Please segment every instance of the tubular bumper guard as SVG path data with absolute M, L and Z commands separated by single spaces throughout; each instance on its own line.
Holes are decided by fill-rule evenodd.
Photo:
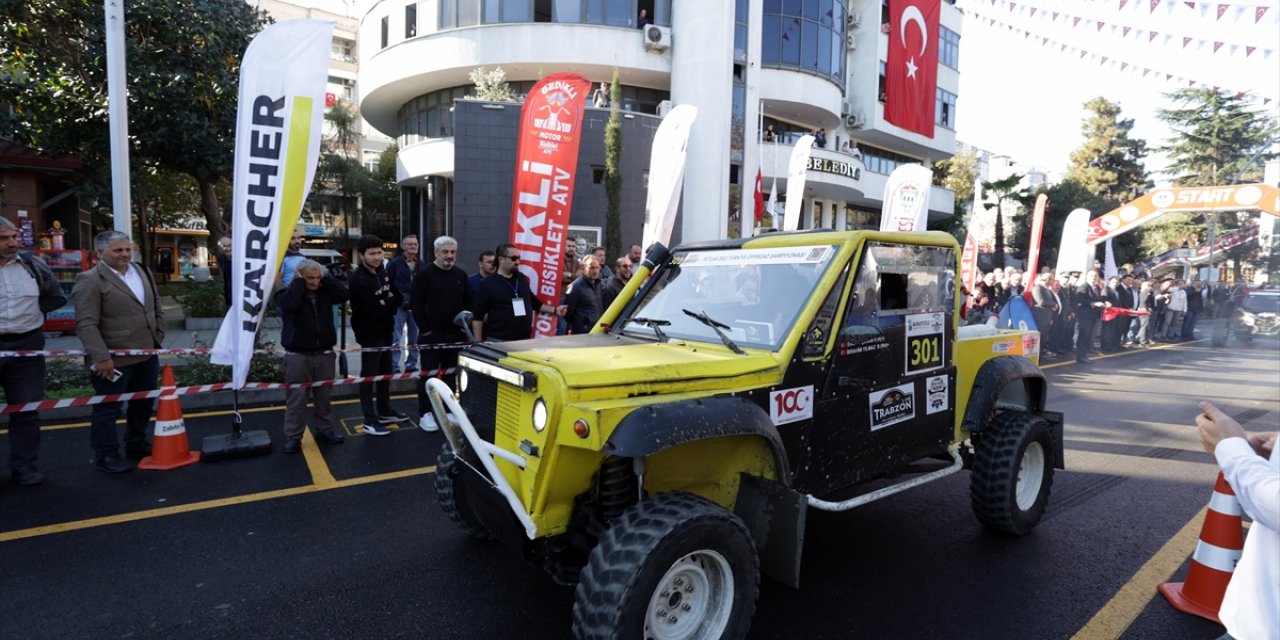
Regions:
M 504 498 L 516 517 L 523 526 L 529 539 L 535 539 L 537 532 L 537 527 L 528 514 L 510 483 L 498 469 L 495 458 L 499 458 L 521 469 L 526 468 L 526 460 L 523 456 L 506 450 L 484 440 L 480 437 L 448 385 L 440 379 L 427 378 L 426 389 L 437 423 L 442 425 L 442 431 L 456 453 L 465 449 L 460 444 L 464 443 L 477 453 L 477 457 L 484 469 L 475 471 L 487 480 L 491 486 Z M 455 420 L 447 419 L 451 412 Z M 468 464 L 460 455 L 459 461 Z

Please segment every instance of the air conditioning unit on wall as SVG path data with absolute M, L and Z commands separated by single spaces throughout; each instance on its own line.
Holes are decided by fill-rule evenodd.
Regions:
M 661 117 L 665 117 L 669 114 L 673 107 L 672 101 L 668 100 L 664 100 L 659 102 L 657 108 L 657 115 Z
M 861 129 L 865 124 L 865 117 L 860 113 L 846 113 L 842 115 L 846 129 L 853 130 Z
M 858 36 L 851 33 L 846 35 L 846 41 L 847 49 L 852 51 L 857 49 L 858 41 Z
M 849 11 L 846 15 L 846 24 L 849 29 L 855 29 L 860 27 L 862 17 L 860 12 L 854 11 Z
M 663 52 L 667 50 L 671 45 L 672 37 L 670 28 L 656 25 L 647 25 L 644 31 L 644 47 L 646 51 Z

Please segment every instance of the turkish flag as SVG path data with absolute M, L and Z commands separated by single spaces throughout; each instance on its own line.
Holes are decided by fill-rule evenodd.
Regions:
M 933 138 L 936 106 L 936 84 L 939 32 L 940 0 L 889 0 L 890 22 L 889 43 L 886 67 L 886 98 L 884 116 L 886 121 L 929 138 Z
M 755 212 L 754 211 L 755 221 L 759 222 L 763 219 L 764 197 L 762 187 L 762 169 L 758 169 L 757 179 L 756 179 L 754 196 Z

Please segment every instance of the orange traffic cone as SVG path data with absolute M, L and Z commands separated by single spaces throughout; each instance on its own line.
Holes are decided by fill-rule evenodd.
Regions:
M 1160 584 L 1158 589 L 1175 609 L 1221 623 L 1218 614 L 1226 589 L 1243 549 L 1241 505 L 1221 472 L 1219 472 L 1204 524 L 1184 582 Z
M 176 385 L 171 365 L 164 365 L 162 377 L 162 392 L 158 403 L 153 444 L 152 455 L 142 459 L 137 466 L 141 469 L 169 470 L 197 462 L 201 459 L 201 453 L 190 451 L 179 399 L 173 391 Z

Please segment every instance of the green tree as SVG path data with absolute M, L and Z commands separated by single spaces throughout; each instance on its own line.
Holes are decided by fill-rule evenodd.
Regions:
M 473 85 L 473 92 L 465 97 L 469 99 L 509 102 L 517 102 L 519 99 L 509 85 L 506 79 L 506 73 L 500 66 L 488 71 L 482 66 L 469 73 L 469 78 Z
M 1019 186 L 1025 175 L 1014 173 L 1003 179 L 990 182 L 982 182 L 983 192 L 988 194 L 995 200 L 994 205 L 996 212 L 994 232 L 994 250 L 993 263 L 998 268 L 1004 268 L 1005 264 L 1005 201 L 1015 204 L 1022 204 L 1028 199 L 1029 195 L 1025 188 Z
M 359 194 L 373 181 L 370 173 L 360 162 L 360 140 L 358 116 L 346 101 L 339 100 L 324 115 L 327 126 L 321 140 L 320 152 L 315 175 L 315 184 L 307 200 L 313 211 L 325 209 L 328 202 L 339 216 L 342 231 L 340 247 L 349 252 L 353 244 L 349 232 L 353 218 L 359 225 L 358 210 Z
M 934 174 L 933 183 L 955 193 L 954 214 L 947 218 L 929 222 L 928 229 L 944 231 L 953 235 L 959 242 L 963 243 L 967 232 L 974 191 L 974 187 L 978 174 L 978 159 L 973 147 L 962 147 L 950 158 L 933 163 L 932 168 Z
M 1210 88 L 1187 88 L 1165 94 L 1174 107 L 1159 110 L 1158 115 L 1174 133 L 1168 144 L 1160 149 L 1170 157 L 1168 170 L 1176 186 L 1209 186 L 1261 181 L 1264 163 L 1280 156 L 1274 149 L 1280 134 L 1280 125 L 1270 112 L 1251 108 L 1248 96 L 1226 94 Z M 1216 233 L 1221 234 L 1238 228 L 1256 219 L 1256 215 L 1233 212 L 1222 212 L 1215 215 L 1166 215 L 1147 226 L 1145 249 L 1152 254 L 1179 247 L 1183 241 L 1193 246 L 1207 241 L 1205 218 L 1216 218 Z M 1242 263 L 1257 258 L 1257 244 L 1250 243 L 1227 251 L 1223 257 L 1231 259 L 1236 278 L 1240 279 Z
M 622 147 L 622 134 L 619 106 L 622 102 L 618 70 L 615 66 L 613 73 L 610 94 L 610 115 L 604 132 L 605 152 L 605 174 L 604 178 L 607 202 L 605 233 L 606 260 L 622 255 L 621 238 L 621 201 L 622 177 L 620 166 Z
M 1088 114 L 1082 125 L 1083 144 L 1070 154 L 1071 163 L 1068 169 L 1067 178 L 1092 191 L 1103 199 L 1110 207 L 1093 213 L 1100 215 L 1114 207 L 1137 198 L 1149 190 L 1151 185 L 1142 162 L 1147 154 L 1146 141 L 1129 137 L 1135 120 L 1120 118 L 1121 109 L 1119 104 L 1098 96 L 1084 104 Z
M 211 248 L 223 223 L 218 197 L 218 183 L 229 180 L 233 162 L 239 66 L 248 41 L 267 24 L 266 14 L 239 0 L 132 0 L 125 9 L 131 173 L 146 167 L 183 173 L 195 180 L 200 193 L 200 207 L 210 231 Z M 82 194 L 100 216 L 110 210 L 110 159 L 106 81 L 104 18 L 101 4 L 84 0 L 0 0 L 0 102 L 13 107 L 0 114 L 0 131 L 11 132 L 16 139 L 50 155 L 74 155 L 84 162 Z

